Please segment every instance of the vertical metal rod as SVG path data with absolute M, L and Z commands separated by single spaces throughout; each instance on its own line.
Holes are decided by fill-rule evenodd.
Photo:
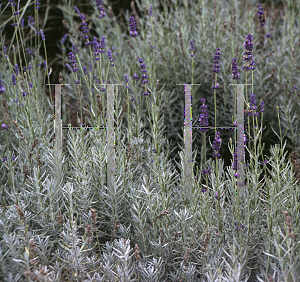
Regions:
M 111 197 L 113 193 L 114 195 L 115 193 L 115 179 L 114 175 L 115 171 L 115 159 L 114 142 L 115 138 L 114 127 L 114 85 L 112 84 L 106 84 L 108 85 L 107 90 L 107 146 L 108 150 L 107 161 L 107 177 L 108 193 Z
M 239 189 L 244 186 L 244 169 L 245 161 L 244 140 L 244 86 L 245 85 L 241 84 L 237 86 L 237 141 L 236 139 L 237 145 L 237 170 L 239 177 L 237 183 L 238 189 Z
M 186 199 L 187 199 L 192 196 L 192 166 L 193 168 L 192 159 L 192 127 L 191 106 L 191 84 L 185 84 L 185 113 L 184 120 L 185 118 L 184 127 L 184 134 L 185 154 L 185 158 L 187 163 L 185 167 L 186 167 L 185 174 L 185 195 Z

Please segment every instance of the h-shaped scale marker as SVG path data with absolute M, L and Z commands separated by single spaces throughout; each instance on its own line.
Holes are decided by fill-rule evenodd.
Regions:
M 59 154 L 59 162 L 62 163 L 62 128 L 68 128 L 66 129 L 75 128 L 86 128 L 107 129 L 107 143 L 108 147 L 107 162 L 107 183 L 108 193 L 111 197 L 115 192 L 115 177 L 114 173 L 115 169 L 115 157 L 114 144 L 115 140 L 114 127 L 114 85 L 123 85 L 121 84 L 99 84 L 102 85 L 108 85 L 107 92 L 107 127 L 98 126 L 90 127 L 62 127 L 61 110 L 61 86 L 70 84 L 45 84 L 48 85 L 55 85 L 54 100 L 55 111 L 54 118 L 54 134 L 55 149 Z
M 175 84 L 178 85 L 185 85 L 185 103 L 184 124 L 184 128 L 185 158 L 187 162 L 185 173 L 185 195 L 186 199 L 191 197 L 192 187 L 193 182 L 192 179 L 192 128 L 196 128 L 197 129 L 201 128 L 216 129 L 237 129 L 237 173 L 237 177 L 241 180 L 236 182 L 236 186 L 240 188 L 244 186 L 244 168 L 245 162 L 244 139 L 244 85 L 253 85 L 251 84 L 229 84 L 232 85 L 237 85 L 237 126 L 224 128 L 225 127 L 192 127 L 192 117 L 191 96 L 191 85 L 202 85 L 200 84 Z

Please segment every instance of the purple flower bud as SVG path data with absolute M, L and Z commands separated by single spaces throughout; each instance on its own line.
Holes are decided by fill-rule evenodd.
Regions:
M 77 50 L 75 44 L 72 44 L 72 46 L 75 56 L 77 54 Z
M 245 71 L 252 70 L 256 69 L 255 68 L 254 65 L 255 65 L 254 61 L 252 57 L 252 52 L 254 43 L 251 41 L 253 41 L 253 37 L 252 34 L 249 33 L 246 37 L 245 40 L 246 40 L 243 45 L 245 48 L 246 49 L 244 53 L 243 52 L 244 57 L 243 60 L 247 62 L 250 62 L 250 66 L 254 66 L 252 67 L 246 66 L 244 63 L 244 67 L 241 68 Z
M 100 47 L 100 53 L 105 53 L 105 49 L 104 51 L 105 47 L 105 38 L 107 38 L 103 35 L 101 39 L 99 49 Z
M 194 48 L 194 44 L 193 40 L 190 40 L 191 46 L 191 51 L 192 51 L 196 50 Z M 194 55 L 194 52 L 192 52 L 191 57 L 195 56 Z
M 40 4 L 39 0 L 36 0 L 36 5 L 35 9 L 40 9 L 40 6 L 39 8 Z
M 232 77 L 233 75 L 232 79 L 237 79 L 235 80 L 239 79 L 239 75 L 240 75 L 238 72 L 237 64 L 236 62 L 236 58 L 233 58 L 232 61 Z
M 75 57 L 71 51 L 68 55 L 69 55 L 70 62 L 73 69 L 73 72 L 77 72 L 78 68 L 76 68 L 76 61 Z
M 142 56 L 139 60 L 140 65 L 141 63 L 140 68 L 142 69 L 141 72 L 143 73 L 142 78 L 143 78 L 145 79 L 141 82 L 144 84 L 146 84 L 148 82 L 147 77 L 148 79 L 148 75 L 145 73 L 147 73 L 146 66 L 144 63 L 144 59 L 143 61 Z
M 260 111 L 263 112 L 264 112 L 264 101 L 261 101 L 260 107 Z
M 83 66 L 83 70 L 85 75 L 87 75 L 87 71 L 86 66 Z
M 153 9 L 153 5 L 151 3 L 150 8 L 149 15 L 152 16 Z
M 67 32 L 61 40 L 61 45 L 64 45 L 68 35 L 68 34 Z
M 43 41 L 45 41 L 45 37 L 43 32 L 44 31 L 40 30 L 41 37 Z
M 219 66 L 220 60 L 219 62 L 220 58 L 220 51 L 219 53 L 220 48 L 217 48 L 215 53 L 214 60 L 215 60 L 214 63 L 215 64 L 214 67 L 213 72 L 218 73 L 219 73 L 220 64 Z
M 96 5 L 99 12 L 100 10 L 100 14 L 99 16 L 100 18 L 105 17 L 106 13 L 105 14 L 103 5 L 102 0 L 96 0 Z
M 264 10 L 263 9 L 262 4 L 258 4 L 259 8 L 258 15 L 257 13 L 260 23 L 260 27 L 262 27 L 266 25 L 266 21 L 265 23 L 266 18 L 264 14 Z
M 79 14 L 81 14 L 81 13 L 77 7 L 78 6 L 74 6 L 75 11 Z
M 201 105 L 200 110 L 200 119 L 199 117 L 200 126 L 208 127 L 207 126 L 209 125 L 208 120 L 208 115 L 209 117 L 207 107 L 209 106 L 205 105 L 205 99 L 203 98 L 201 98 L 201 103 L 204 105 Z M 201 128 L 200 127 L 200 131 L 203 133 L 206 133 L 208 130 L 209 129 Z
M 14 0 L 8 0 L 9 4 L 10 7 L 14 6 L 15 8 L 16 4 L 15 2 L 14 4 Z
M 220 136 L 220 132 L 217 132 L 212 146 L 214 151 L 214 152 L 212 156 L 215 157 L 220 157 L 220 153 L 219 155 L 221 141 Z
M 112 66 L 114 66 L 112 54 L 112 51 L 110 50 L 106 53 L 108 53 L 108 57 L 110 61 Z
M 23 28 L 24 28 L 24 18 L 23 18 L 20 23 L 20 27 Z
M 127 20 L 131 23 L 129 23 L 130 29 L 130 36 L 134 38 L 137 37 L 136 25 L 134 17 L 131 16 L 129 20 Z
M 33 17 L 29 15 L 28 18 L 28 27 L 29 25 L 34 26 L 35 22 L 34 23 L 34 18 Z
M 16 78 L 15 74 L 12 74 L 12 81 L 13 85 L 16 85 Z

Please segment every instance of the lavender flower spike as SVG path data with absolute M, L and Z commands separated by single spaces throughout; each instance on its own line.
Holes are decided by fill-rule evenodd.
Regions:
M 203 104 L 200 108 L 200 116 L 199 120 L 200 122 L 200 126 L 208 127 L 207 126 L 209 125 L 208 120 L 208 112 L 207 107 L 209 106 L 205 105 L 205 99 L 203 98 L 201 98 L 201 103 Z M 203 133 L 206 133 L 208 130 L 209 129 L 201 128 L 200 127 L 200 131 Z
M 236 59 L 237 58 L 233 58 L 232 61 L 232 77 L 233 75 L 232 79 L 236 80 L 239 79 L 239 75 L 240 75 L 238 71 Z
M 131 16 L 129 20 L 130 24 L 129 22 L 130 30 L 130 36 L 134 38 L 137 37 L 136 25 L 134 17 Z
M 194 43 L 193 40 L 190 40 L 191 46 L 191 51 L 195 51 L 194 47 Z M 195 56 L 194 55 L 194 52 L 192 52 L 191 57 Z
M 262 5 L 263 4 L 258 4 L 259 8 L 258 15 L 257 13 L 260 23 L 260 27 L 262 27 L 266 25 L 265 19 L 266 21 L 266 14 L 265 16 L 264 11 Z
M 221 141 L 220 136 L 220 132 L 217 132 L 212 146 L 214 151 L 213 155 L 211 156 L 216 157 L 220 157 L 221 155 L 219 154 Z
M 150 7 L 149 15 L 152 16 L 153 14 L 152 15 L 153 9 L 153 4 L 151 4 Z

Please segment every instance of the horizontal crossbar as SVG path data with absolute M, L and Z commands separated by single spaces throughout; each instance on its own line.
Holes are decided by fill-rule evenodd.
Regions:
M 201 127 L 197 126 L 199 127 L 193 127 L 191 128 L 202 129 L 202 128 L 205 129 L 237 129 L 237 127 L 226 127 L 228 128 L 222 127 Z
M 73 128 L 71 129 L 78 128 L 84 128 L 82 129 L 89 128 L 104 129 L 106 129 L 106 127 L 94 126 L 96 127 L 88 127 L 82 126 L 84 127 L 61 127 L 64 128 L 68 128 L 66 129 Z

